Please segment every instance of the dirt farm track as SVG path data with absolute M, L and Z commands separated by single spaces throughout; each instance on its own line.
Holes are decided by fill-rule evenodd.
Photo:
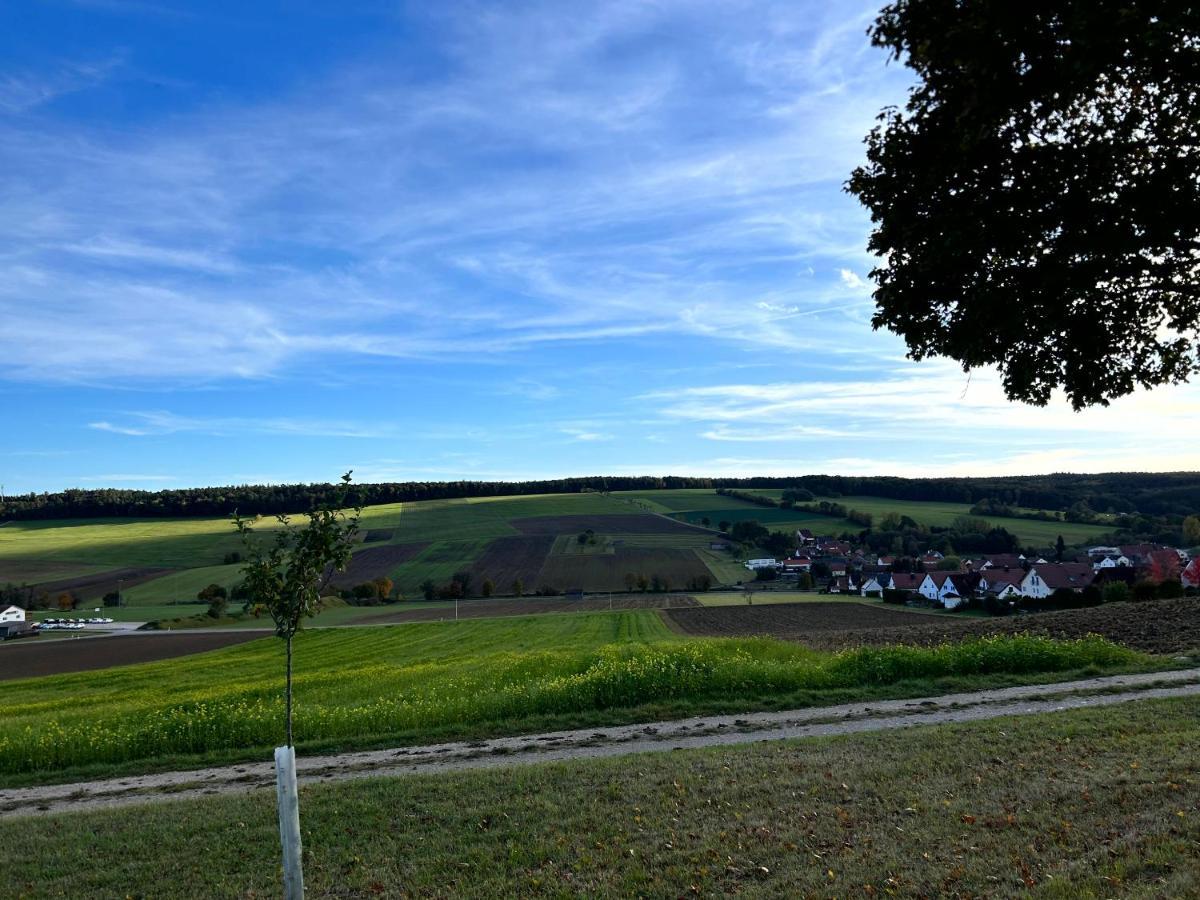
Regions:
M 973 618 L 918 614 L 897 609 L 839 602 L 741 607 L 737 606 L 669 610 L 663 614 L 678 632 L 695 636 L 767 636 L 800 642 L 818 649 L 840 649 L 853 646 L 899 643 L 930 645 L 982 635 L 1028 633 L 1071 639 L 1094 633 L 1132 648 L 1153 653 L 1177 653 L 1200 649 L 1200 599 L 1188 598 L 1137 603 L 1116 603 L 1096 607 L 999 618 Z
M 34 639 L 0 647 L 0 681 L 99 669 L 121 665 L 162 660 L 225 647 L 264 637 L 263 632 L 229 631 L 220 633 L 164 633 L 86 637 L 50 640 Z

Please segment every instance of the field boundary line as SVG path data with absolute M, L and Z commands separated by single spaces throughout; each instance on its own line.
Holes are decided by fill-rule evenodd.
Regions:
M 787 711 L 701 717 L 635 724 L 301 758 L 296 761 L 301 785 L 365 777 L 393 776 L 562 761 L 856 733 L 1098 707 L 1146 699 L 1200 696 L 1200 668 L 1102 677 L 1066 682 L 1037 684 L 902 700 L 873 701 Z M 189 771 L 170 772 L 86 782 L 0 790 L 0 819 L 108 808 L 274 787 L 273 763 L 266 761 Z

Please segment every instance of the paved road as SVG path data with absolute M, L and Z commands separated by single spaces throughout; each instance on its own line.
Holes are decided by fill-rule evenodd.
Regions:
M 1169 672 L 1105 677 L 1072 682 L 1017 687 L 915 699 L 852 704 L 783 712 L 698 717 L 691 719 L 364 752 L 298 759 L 298 774 L 302 784 L 387 775 L 391 776 L 578 759 L 863 732 L 1103 706 L 1147 699 L 1200 695 L 1200 668 Z M 0 790 L 0 818 L 81 811 L 275 787 L 273 765 L 266 762 L 71 784 Z

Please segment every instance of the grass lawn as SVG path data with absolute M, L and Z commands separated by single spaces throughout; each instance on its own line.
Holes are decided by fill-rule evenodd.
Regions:
M 646 505 L 649 509 L 667 514 L 709 509 L 719 506 L 736 509 L 747 508 L 752 509 L 761 508 L 747 502 L 717 495 L 714 489 L 672 489 L 641 491 L 627 491 L 613 492 L 613 497 Z
M 64 561 L 108 567 L 157 566 L 179 568 L 220 564 L 225 553 L 242 549 L 240 541 L 228 519 L 108 519 L 13 522 L 0 531 L 0 566 L 7 559 L 22 560 Z
M 300 789 L 306 886 L 311 896 L 652 897 L 741 894 L 752 897 L 971 896 L 1054 898 L 1152 898 L 1200 896 L 1200 699 L 1186 699 L 852 736 L 312 786 Z M 273 793 L 266 792 L 0 823 L 0 845 L 20 864 L 5 877 L 14 896 L 246 897 L 278 895 L 278 832 Z
M 730 710 L 813 705 L 854 697 L 935 692 L 951 685 L 1005 682 L 1009 678 L 1148 664 L 1150 659 L 1096 639 L 1069 643 L 1022 637 L 932 649 L 874 648 L 832 654 L 770 639 L 689 640 L 672 633 L 654 610 L 418 623 L 366 629 L 316 629 L 301 633 L 296 642 L 296 744 L 305 749 L 424 742 L 443 734 L 515 733 L 609 721 L 678 717 L 720 707 Z M 5 683 L 5 715 L 0 721 L 0 783 L 13 776 L 66 779 L 71 771 L 176 767 L 264 753 L 277 741 L 282 726 L 283 643 L 270 637 L 235 647 L 161 662 L 40 678 Z
M 955 517 L 970 515 L 970 504 L 929 501 L 909 501 L 870 496 L 855 495 L 835 498 L 820 497 L 816 500 L 831 500 L 858 511 L 873 514 L 877 525 L 882 517 L 891 512 L 908 516 L 919 523 L 929 526 L 945 527 L 951 525 Z M 1062 522 L 1049 522 L 992 516 L 985 518 L 1017 535 L 1023 543 L 1041 546 L 1052 545 L 1060 533 L 1068 544 L 1075 545 L 1087 544 L 1111 528 L 1107 526 Z M 782 494 L 782 489 L 756 489 L 750 492 L 778 499 Z M 824 531 L 840 532 L 844 526 L 827 524 Z M 840 523 L 845 520 L 823 517 L 827 523 Z M 851 524 L 848 529 L 857 532 L 861 527 Z
M 172 601 L 194 601 L 198 592 L 214 582 L 229 589 L 240 580 L 242 565 L 236 564 L 198 567 L 170 573 L 150 581 L 122 590 L 122 599 L 131 606 L 148 605 L 159 605 Z

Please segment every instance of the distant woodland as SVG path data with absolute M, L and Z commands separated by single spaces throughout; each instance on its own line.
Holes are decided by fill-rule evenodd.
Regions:
M 983 508 L 1065 511 L 1077 522 L 1115 514 L 1119 516 L 1184 517 L 1200 512 L 1200 472 L 1158 473 L 1059 474 L 1017 477 L 909 479 L 905 478 L 815 475 L 784 478 L 584 477 L 520 482 L 474 481 L 355 484 L 350 501 L 368 505 L 441 499 L 593 491 L 653 490 L 671 488 L 747 489 L 792 488 L 823 497 L 866 495 L 902 500 L 981 504 Z M 332 498 L 335 488 L 329 484 L 267 484 L 146 491 L 119 489 L 80 489 L 10 496 L 0 500 L 0 520 L 114 517 L 157 517 L 224 516 L 238 509 L 244 516 L 303 512 L 315 504 Z

